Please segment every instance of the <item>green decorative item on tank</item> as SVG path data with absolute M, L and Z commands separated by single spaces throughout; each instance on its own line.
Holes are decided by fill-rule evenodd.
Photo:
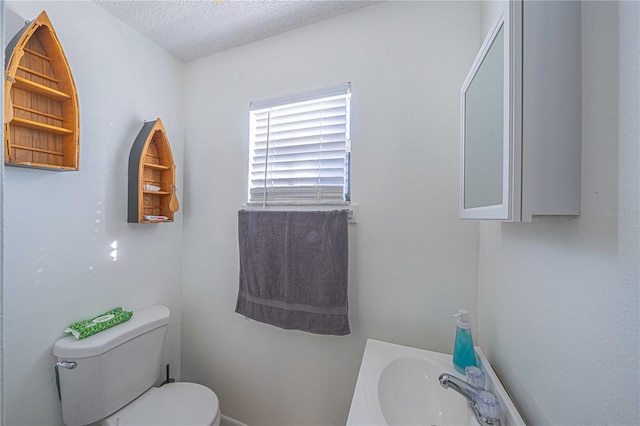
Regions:
M 73 334 L 73 336 L 80 340 L 107 329 L 127 321 L 133 316 L 133 312 L 129 311 L 124 311 L 120 306 L 90 319 L 74 323 L 67 328 L 64 332 Z

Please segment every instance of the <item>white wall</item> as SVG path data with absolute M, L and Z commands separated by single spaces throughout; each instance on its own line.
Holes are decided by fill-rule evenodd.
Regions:
M 2 313 L 2 307 L 3 293 L 2 286 L 3 280 L 4 244 L 3 232 L 4 228 L 4 161 L 0 161 L 0 424 L 6 424 L 5 420 L 4 397 L 4 377 L 2 357 L 2 344 L 3 336 Z M 0 22 L 5 22 L 4 0 L 0 0 Z M 0 31 L 0 45 L 4 46 L 5 36 L 4 31 Z M 0 107 L 0 113 L 4 118 L 4 102 Z M 4 100 L 4 84 L 0 89 L 0 93 Z M 4 63 L 4 49 L 0 54 L 1 62 Z
M 639 368 L 639 237 L 639 125 L 640 83 L 639 78 L 640 2 L 582 2 L 582 86 L 583 90 L 582 191 L 582 215 L 578 218 L 539 217 L 529 224 L 482 223 L 480 230 L 479 308 L 481 345 L 527 421 L 532 424 L 640 424 Z
M 61 416 L 54 378 L 52 346 L 69 324 L 117 306 L 136 308 L 156 303 L 168 304 L 173 313 L 165 357 L 179 375 L 180 357 L 180 300 L 182 215 L 178 212 L 175 224 L 145 225 L 127 224 L 127 176 L 129 151 L 145 119 L 161 117 L 168 133 L 177 166 L 180 195 L 183 152 L 182 78 L 184 65 L 90 2 L 8 2 L 6 14 L 10 40 L 25 20 L 33 19 L 44 9 L 49 14 L 71 66 L 79 95 L 81 147 L 80 172 L 58 172 L 6 167 L 4 187 L 4 309 L 3 352 L 5 376 L 6 425 L 61 425 Z M 118 261 L 112 261 L 110 243 L 118 241 Z
M 480 44 L 480 4 L 455 2 L 392 2 L 376 5 L 188 64 L 185 81 L 186 128 L 185 171 L 185 240 L 183 262 L 183 378 L 208 385 L 219 395 L 223 413 L 248 424 L 345 424 L 366 337 L 371 337 L 451 353 L 455 326 L 452 316 L 460 307 L 468 307 L 475 315 L 477 285 L 477 224 L 458 220 L 459 144 L 459 88 Z M 319 336 L 296 331 L 287 331 L 246 319 L 234 312 L 238 282 L 237 213 L 246 200 L 248 141 L 248 102 L 344 82 L 352 81 L 353 199 L 359 206 L 358 223 L 350 226 L 350 317 L 353 333 L 346 337 Z

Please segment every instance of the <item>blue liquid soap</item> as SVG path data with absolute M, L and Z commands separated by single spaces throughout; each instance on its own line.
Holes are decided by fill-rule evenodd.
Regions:
M 460 373 L 465 374 L 465 367 L 470 366 L 477 367 L 477 363 L 471 331 L 471 323 L 469 317 L 469 313 L 461 308 L 455 316 L 458 317 L 453 356 L 453 360 L 454 368 Z

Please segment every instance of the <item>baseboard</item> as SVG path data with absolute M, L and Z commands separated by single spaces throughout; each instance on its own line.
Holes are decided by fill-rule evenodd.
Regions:
M 247 425 L 229 417 L 224 415 L 221 415 L 221 426 L 247 426 Z

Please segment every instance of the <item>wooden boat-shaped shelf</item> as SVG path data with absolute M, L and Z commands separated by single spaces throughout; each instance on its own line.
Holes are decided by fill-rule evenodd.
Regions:
M 174 218 L 174 212 L 178 211 L 179 207 L 175 192 L 175 166 L 171 148 L 162 123 L 159 117 L 157 120 L 145 123 L 135 140 L 129 156 L 128 207 L 128 223 L 150 223 L 173 222 Z
M 10 165 L 48 169 L 62 171 L 79 170 L 79 109 L 77 93 L 69 65 L 47 14 L 43 11 L 34 21 L 26 24 L 7 46 L 5 52 L 6 60 L 4 117 L 5 133 L 5 164 Z

